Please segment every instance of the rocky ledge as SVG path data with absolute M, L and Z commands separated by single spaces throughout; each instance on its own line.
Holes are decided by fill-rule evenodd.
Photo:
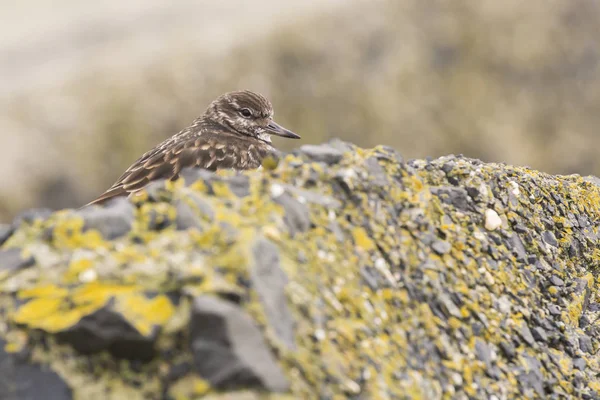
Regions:
M 119 199 L 104 206 L 50 213 L 31 211 L 0 231 L 0 344 L 0 397 L 19 399 L 121 398 L 148 399 L 201 397 L 220 398 L 428 399 L 595 398 L 600 397 L 600 304 L 598 276 L 600 269 L 600 188 L 594 178 L 548 175 L 533 170 L 452 156 L 406 162 L 390 148 L 362 149 L 337 141 L 319 146 L 306 146 L 278 161 L 269 159 L 262 170 L 244 173 L 189 171 L 177 182 L 159 182 L 132 199 Z

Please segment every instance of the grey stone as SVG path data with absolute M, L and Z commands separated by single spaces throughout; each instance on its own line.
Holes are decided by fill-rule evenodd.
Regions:
M 597 177 L 592 175 L 590 175 L 583 178 L 584 180 L 594 184 L 598 186 L 600 186 L 600 178 Z
M 441 309 L 445 316 L 448 317 L 453 316 L 457 318 L 461 318 L 461 313 L 459 308 L 446 293 L 439 293 L 438 296 L 438 300 L 441 305 Z
M 301 203 L 290 194 L 285 192 L 277 197 L 273 200 L 285 209 L 284 221 L 288 229 L 291 236 L 293 236 L 297 233 L 306 231 L 311 227 L 310 216 L 310 212 L 308 208 L 305 204 Z
M 508 240 L 508 244 L 512 251 L 515 255 L 518 261 L 522 262 L 526 260 L 527 256 L 527 252 L 518 234 L 513 233 Z
M 586 335 L 583 335 L 578 338 L 580 350 L 586 352 L 590 354 L 593 354 L 594 350 L 592 341 L 590 337 Z
M 550 277 L 550 281 L 553 285 L 558 286 L 564 286 L 564 281 L 559 277 L 555 275 L 553 275 Z
M 327 142 L 327 146 L 328 145 L 337 150 L 343 153 L 353 151 L 356 147 L 355 145 L 350 142 L 345 141 L 339 138 L 333 138 Z
M 185 230 L 193 227 L 196 228 L 201 228 L 201 219 L 203 218 L 209 221 L 214 221 L 214 211 L 208 202 L 194 193 L 189 193 L 186 197 L 176 201 L 175 205 L 177 214 L 175 223 L 178 230 Z
M 524 355 L 525 360 L 527 361 L 528 367 L 527 372 L 520 375 L 519 382 L 523 387 L 535 390 L 538 396 L 544 396 L 544 391 L 543 386 L 544 378 L 541 371 L 542 366 L 539 360 L 535 358 L 530 356 Z
M 253 286 L 257 292 L 260 300 L 270 324 L 279 338 L 290 350 L 296 347 L 295 341 L 294 322 L 288 304 L 285 290 L 288 282 L 288 277 L 281 267 L 281 262 L 278 247 L 271 242 L 264 238 L 260 238 L 253 244 L 253 262 L 250 274 Z
M 582 371 L 587 367 L 587 363 L 585 359 L 580 357 L 573 359 L 573 366 L 574 368 Z
M 227 179 L 230 189 L 237 197 L 247 197 L 250 193 L 250 184 L 248 176 L 239 174 L 239 175 L 234 176 Z
M 535 340 L 528 326 L 529 325 L 523 324 L 520 331 L 520 335 L 526 343 L 530 346 L 532 346 L 535 342 Z
M 125 197 L 118 197 L 109 201 L 103 206 L 92 205 L 76 211 L 75 213 L 84 219 L 84 230 L 94 229 L 100 232 L 104 238 L 111 240 L 124 235 L 130 231 L 134 220 L 134 205 Z
M 22 257 L 21 253 L 21 249 L 15 248 L 0 251 L 0 271 L 5 272 L 12 272 L 27 268 L 31 266 L 35 265 L 35 259 L 31 256 L 26 258 Z
M 9 224 L 0 224 L 0 246 L 7 240 L 8 240 L 14 231 L 13 227 Z
M 492 352 L 490 346 L 485 342 L 481 339 L 477 338 L 475 342 L 475 351 L 478 359 L 486 364 L 486 369 L 491 369 L 492 365 Z
M 337 163 L 343 158 L 343 153 L 339 150 L 328 144 L 324 144 L 320 145 L 304 145 L 300 147 L 300 152 L 304 154 L 313 160 L 318 162 L 322 162 L 329 165 Z
M 198 181 L 210 182 L 212 180 L 217 177 L 215 173 L 204 169 L 198 168 L 184 168 L 180 173 L 180 177 L 184 178 L 185 186 L 189 186 L 193 184 Z
M 232 390 L 247 388 L 257 388 L 277 392 L 286 392 L 289 388 L 289 383 L 266 343 L 261 332 L 251 318 L 239 307 L 231 303 L 213 296 L 205 295 L 194 298 L 190 326 L 190 342 L 196 371 L 215 388 Z
M 549 231 L 544 231 L 542 234 L 542 238 L 545 243 L 554 247 L 558 247 L 558 242 L 553 232 Z
M 532 336 L 538 341 L 545 342 L 548 340 L 548 336 L 544 328 L 538 326 L 532 329 Z
M 72 392 L 68 385 L 61 377 L 61 376 L 50 368 L 27 362 L 20 354 L 8 353 L 4 350 L 6 342 L 0 338 L 0 399 L 5 400 L 68 400 L 72 399 Z
M 431 246 L 435 253 L 439 254 L 440 255 L 446 254 L 450 252 L 452 247 L 450 243 L 446 241 L 440 240 L 435 240 L 431 245 Z
M 369 157 L 365 163 L 367 169 L 369 173 L 369 177 L 368 179 L 369 183 L 379 186 L 385 187 L 389 184 L 385 170 L 381 166 L 378 161 L 376 157 Z
M 308 190 L 303 189 L 290 185 L 284 185 L 285 191 L 297 197 L 301 197 L 308 203 L 325 206 L 331 209 L 339 209 L 342 205 L 340 201 L 332 197 L 328 196 Z

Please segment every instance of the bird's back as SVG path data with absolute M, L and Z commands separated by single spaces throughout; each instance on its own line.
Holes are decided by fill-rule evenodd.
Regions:
M 268 143 L 254 138 L 237 135 L 223 130 L 209 129 L 203 129 L 199 132 L 186 134 L 186 132 L 168 139 L 146 153 L 130 166 L 109 189 L 90 204 L 98 204 L 118 196 L 127 195 L 142 189 L 152 181 L 159 179 L 177 179 L 181 170 L 188 167 L 202 168 L 213 171 L 220 169 L 231 169 L 240 170 L 255 169 L 259 167 L 266 156 L 276 150 Z

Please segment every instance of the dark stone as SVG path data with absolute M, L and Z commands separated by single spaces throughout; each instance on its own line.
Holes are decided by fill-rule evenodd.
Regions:
M 288 349 L 294 349 L 296 346 L 295 342 L 294 321 L 287 302 L 287 297 L 285 291 L 288 281 L 288 277 L 281 267 L 281 262 L 278 247 L 268 240 L 260 237 L 254 244 L 252 251 L 254 262 L 250 272 L 252 283 L 258 295 L 270 325 L 274 330 L 278 337 Z
M 13 227 L 11 225 L 7 224 L 0 224 L 0 246 L 10 238 L 10 237 L 14 231 Z
M 524 224 L 520 223 L 516 223 L 513 227 L 514 231 L 521 234 L 529 232 L 526 226 Z
M 5 400 L 68 400 L 72 399 L 72 392 L 66 382 L 55 372 L 48 367 L 29 362 L 14 354 L 4 351 L 6 342 L 0 338 L 0 399 Z
M 580 350 L 586 352 L 590 354 L 593 354 L 594 350 L 592 341 L 590 337 L 586 335 L 583 335 L 578 338 Z
M 253 321 L 242 309 L 235 305 L 215 297 L 207 295 L 194 298 L 190 326 L 190 342 L 196 371 L 215 388 L 225 390 L 231 390 L 251 388 L 264 389 L 269 391 L 284 392 L 289 389 L 289 383 L 266 343 L 261 332 Z
M 21 249 L 15 248 L 0 251 L 0 272 L 6 272 L 11 273 L 35 265 L 35 259 L 31 256 L 24 259 L 21 254 Z
M 510 360 L 514 358 L 516 354 L 516 350 L 514 345 L 510 342 L 503 341 L 499 343 L 499 346 L 502 352 L 508 360 Z
M 436 187 L 431 189 L 432 194 L 438 196 L 443 203 L 453 205 L 457 209 L 463 211 L 467 211 L 469 208 L 469 197 L 468 193 L 464 188 L 460 187 Z
M 527 362 L 529 368 L 527 373 L 524 373 L 519 376 L 519 382 L 523 387 L 535 390 L 539 397 L 543 397 L 544 393 L 543 385 L 544 379 L 541 370 L 542 365 L 539 360 L 533 357 L 527 355 L 523 355 L 523 356 Z
M 512 251 L 515 255 L 518 261 L 524 262 L 527 257 L 527 253 L 525 248 L 519 236 L 515 233 L 509 237 L 508 244 Z
M 297 233 L 306 231 L 311 227 L 310 216 L 310 212 L 307 206 L 294 198 L 291 194 L 284 192 L 284 193 L 274 198 L 274 201 L 282 206 L 285 211 L 284 220 L 291 236 L 293 236 Z
M 544 231 L 542 234 L 542 238 L 545 243 L 549 245 L 554 247 L 558 247 L 558 242 L 553 232 L 549 231 Z
M 111 240 L 124 235 L 130 231 L 134 220 L 134 207 L 127 197 L 118 197 L 109 201 L 103 206 L 92 205 L 76 211 L 75 213 L 84 219 L 84 230 L 94 229 L 100 232 L 104 238 Z
M 431 245 L 431 246 L 435 253 L 439 254 L 440 255 L 446 254 L 450 252 L 452 247 L 450 243 L 446 241 L 440 240 L 435 240 Z
M 300 152 L 304 154 L 313 160 L 318 162 L 322 162 L 329 165 L 338 163 L 343 157 L 343 152 L 328 144 L 323 144 L 321 145 L 304 145 L 299 148 Z
M 181 362 L 173 364 L 170 368 L 167 375 L 166 380 L 170 382 L 174 382 L 183 377 L 192 371 L 193 367 L 190 362 Z
M 154 345 L 158 332 L 157 328 L 148 336 L 143 335 L 120 313 L 112 309 L 112 305 L 110 301 L 109 304 L 93 313 L 84 317 L 72 327 L 57 334 L 57 339 L 69 344 L 78 351 L 84 354 L 91 354 L 106 350 L 116 357 L 131 360 L 149 361 L 155 355 Z
M 477 198 L 480 194 L 479 190 L 477 188 L 473 187 L 466 187 L 467 194 L 474 200 L 477 200 Z

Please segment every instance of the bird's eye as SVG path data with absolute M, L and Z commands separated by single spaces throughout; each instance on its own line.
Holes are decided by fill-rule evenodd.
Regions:
M 251 110 L 247 108 L 244 108 L 240 110 L 240 115 L 245 118 L 249 118 L 253 115 L 252 114 Z

